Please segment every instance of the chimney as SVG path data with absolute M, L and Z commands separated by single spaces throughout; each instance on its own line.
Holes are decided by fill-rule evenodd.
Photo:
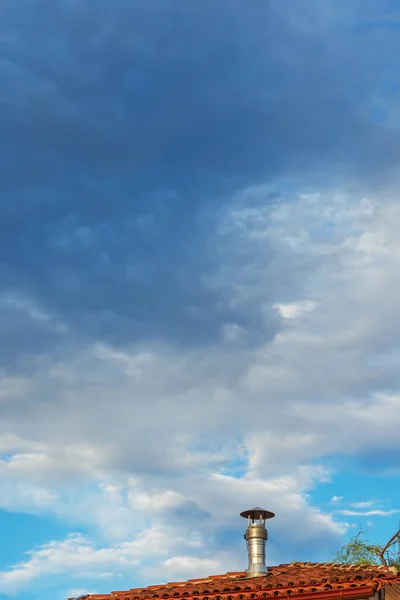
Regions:
M 274 518 L 275 514 L 273 512 L 267 511 L 259 507 L 254 508 L 240 513 L 240 516 L 248 519 L 248 526 L 244 538 L 246 540 L 248 553 L 248 567 L 246 571 L 247 577 L 257 577 L 267 575 L 266 558 L 266 541 L 268 538 L 268 533 L 265 524 L 266 519 Z

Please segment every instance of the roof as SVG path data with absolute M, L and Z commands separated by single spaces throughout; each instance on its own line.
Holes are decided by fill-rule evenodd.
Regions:
M 309 596 L 314 600 L 318 598 L 368 598 L 387 584 L 395 584 L 396 591 L 400 589 L 400 577 L 394 567 L 362 565 L 347 565 L 335 563 L 324 563 L 295 562 L 268 568 L 267 576 L 247 578 L 244 572 L 235 572 L 182 582 L 174 582 L 123 591 L 116 591 L 109 594 L 87 596 L 87 600 L 194 600 L 243 600 L 262 599 L 276 596 L 285 597 L 303 595 Z

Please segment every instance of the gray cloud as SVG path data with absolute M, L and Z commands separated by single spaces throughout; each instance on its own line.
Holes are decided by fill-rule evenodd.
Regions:
M 33 454 L 14 466 L 28 470 L 32 466 L 35 479 L 45 484 L 60 473 L 58 461 L 66 462 L 66 472 L 90 473 L 106 468 L 158 477 L 178 477 L 202 470 L 234 470 L 238 460 L 247 470 L 249 463 L 254 476 L 271 477 L 298 464 L 343 451 L 357 453 L 397 447 L 396 390 L 398 386 L 397 352 L 398 290 L 393 284 L 398 267 L 397 228 L 399 213 L 396 203 L 379 201 L 359 203 L 357 198 L 313 196 L 302 198 L 302 203 L 282 202 L 273 211 L 263 206 L 253 210 L 237 207 L 222 229 L 232 231 L 223 244 L 228 257 L 230 246 L 254 253 L 252 270 L 237 263 L 235 252 L 216 266 L 213 279 L 208 282 L 242 312 L 258 312 L 270 321 L 269 305 L 273 304 L 281 330 L 274 340 L 257 347 L 247 346 L 245 329 L 211 347 L 183 351 L 174 345 L 141 344 L 122 352 L 100 344 L 77 350 L 75 346 L 36 362 L 34 374 L 22 379 L 14 389 L 11 381 L 3 402 L 3 432 L 12 431 L 38 445 L 42 439 L 53 445 L 52 457 L 43 461 Z M 70 443 L 66 445 L 56 424 L 62 421 Z M 268 288 L 272 271 L 275 281 L 275 297 Z M 273 247 L 273 261 L 262 249 Z M 329 213 L 333 226 L 330 233 L 326 230 Z M 324 430 L 327 418 L 331 424 L 331 435 Z M 373 425 L 375 432 L 373 440 L 369 433 Z M 24 400 L 28 388 L 30 403 Z M 286 276 L 277 281 L 280 271 Z M 359 432 L 353 432 L 357 421 Z
M 2 48 L 1 175 L 4 197 L 1 210 L 3 257 L 0 273 L 4 288 L 21 290 L 83 334 L 120 344 L 142 339 L 161 338 L 191 345 L 217 340 L 219 327 L 232 322 L 253 332 L 253 342 L 271 338 L 279 326 L 272 312 L 270 322 L 227 306 L 226 299 L 203 285 L 202 275 L 208 274 L 219 257 L 212 241 L 218 226 L 214 208 L 224 206 L 235 189 L 253 182 L 314 170 L 313 180 L 361 175 L 379 179 L 398 158 L 398 132 L 374 121 L 371 107 L 396 53 L 397 38 L 389 33 L 383 43 L 378 29 L 353 27 L 354 11 L 344 3 L 327 4 L 325 9 L 310 1 L 287 10 L 286 2 L 203 2 L 189 7 L 185 2 L 104 2 L 47 2 L 2 3 Z M 371 2 L 369 16 L 373 18 L 375 4 Z
M 330 476 L 317 462 L 339 454 L 350 454 L 363 465 L 376 458 L 373 468 L 398 453 L 398 348 L 400 307 L 397 181 L 392 178 L 400 151 L 392 87 L 397 85 L 398 40 L 395 33 L 376 26 L 378 2 L 363 3 L 365 22 L 354 19 L 360 3 L 330 2 L 254 2 L 87 2 L 40 0 L 1 4 L 0 119 L 2 200 L 0 204 L 0 312 L 2 377 L 0 381 L 0 508 L 51 515 L 88 530 L 102 544 L 137 543 L 149 528 L 152 535 L 164 535 L 166 526 L 184 520 L 180 534 L 200 540 L 200 547 L 173 546 L 164 558 L 141 566 L 136 578 L 198 575 L 201 569 L 241 567 L 244 555 L 241 521 L 230 521 L 245 505 L 257 502 L 277 511 L 270 548 L 273 563 L 303 557 L 325 560 L 333 556 L 345 525 L 312 506 L 305 494 Z M 61 561 L 75 557 L 75 543 L 53 545 Z M 48 573 L 48 563 L 40 559 L 37 574 Z M 319 188 L 320 195 L 296 193 Z M 384 178 L 391 193 L 379 189 Z M 368 187 L 370 200 L 360 200 Z
M 9 510 L 50 514 L 69 522 L 76 528 L 86 527 L 99 544 L 112 548 L 128 540 L 139 541 L 149 527 L 158 535 L 181 520 L 180 538 L 199 539 L 199 546 L 187 548 L 183 542 L 168 549 L 165 557 L 141 561 L 134 583 L 153 581 L 157 572 L 166 579 L 196 575 L 204 569 L 240 568 L 245 560 L 241 520 L 233 518 L 243 507 L 258 502 L 278 512 L 270 531 L 269 562 L 278 562 L 300 557 L 329 560 L 334 554 L 346 525 L 336 520 L 352 515 L 324 512 L 313 506 L 306 494 L 321 483 L 329 481 L 329 472 L 318 464 L 340 454 L 362 458 L 378 450 L 384 462 L 388 448 L 398 448 L 398 382 L 397 355 L 399 290 L 394 284 L 400 253 L 397 233 L 400 216 L 397 202 L 386 195 L 359 202 L 359 197 L 334 194 L 304 195 L 299 203 L 287 196 L 272 208 L 262 202 L 266 187 L 253 189 L 233 198 L 231 210 L 221 214 L 219 230 L 221 256 L 206 282 L 242 311 L 259 311 L 268 321 L 270 303 L 280 320 L 280 330 L 273 340 L 258 346 L 242 343 L 240 335 L 222 338 L 218 345 L 189 349 L 170 344 L 141 343 L 122 350 L 100 342 L 83 348 L 62 346 L 55 355 L 37 356 L 28 376 L 12 375 L 2 378 L 0 438 L 2 445 L 0 506 Z M 250 280 L 248 265 L 237 260 L 241 249 L 254 257 Z M 276 284 L 275 295 L 269 290 L 270 271 L 286 273 Z M 38 309 L 25 304 L 26 312 L 39 318 Z M 380 360 L 383 349 L 388 360 Z M 249 209 L 248 194 L 254 199 Z M 47 561 L 40 568 L 46 573 Z

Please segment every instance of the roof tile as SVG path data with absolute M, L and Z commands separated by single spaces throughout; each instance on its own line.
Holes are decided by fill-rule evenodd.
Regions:
M 87 600 L 138 600 L 157 599 L 192 598 L 199 600 L 249 600 L 253 598 L 266 598 L 276 596 L 283 596 L 314 593 L 327 593 L 333 590 L 369 587 L 379 589 L 383 582 L 400 584 L 400 577 L 393 567 L 362 565 L 351 565 L 332 563 L 293 562 L 289 564 L 283 564 L 269 568 L 267 575 L 261 577 L 247 578 L 244 572 L 234 572 L 181 582 L 171 582 L 166 584 L 152 585 L 146 588 L 138 588 L 125 591 L 112 592 L 108 594 L 87 596 Z

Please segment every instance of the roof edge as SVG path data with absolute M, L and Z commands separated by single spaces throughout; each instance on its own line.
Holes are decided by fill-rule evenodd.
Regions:
M 295 599 L 300 597 L 304 600 L 328 600 L 332 598 L 349 599 L 356 598 L 361 600 L 372 597 L 376 591 L 378 586 L 369 585 L 367 586 L 359 586 L 355 588 L 347 588 L 332 590 L 326 590 L 326 591 L 292 594 L 284 596 L 283 595 L 279 598 L 288 598 Z

